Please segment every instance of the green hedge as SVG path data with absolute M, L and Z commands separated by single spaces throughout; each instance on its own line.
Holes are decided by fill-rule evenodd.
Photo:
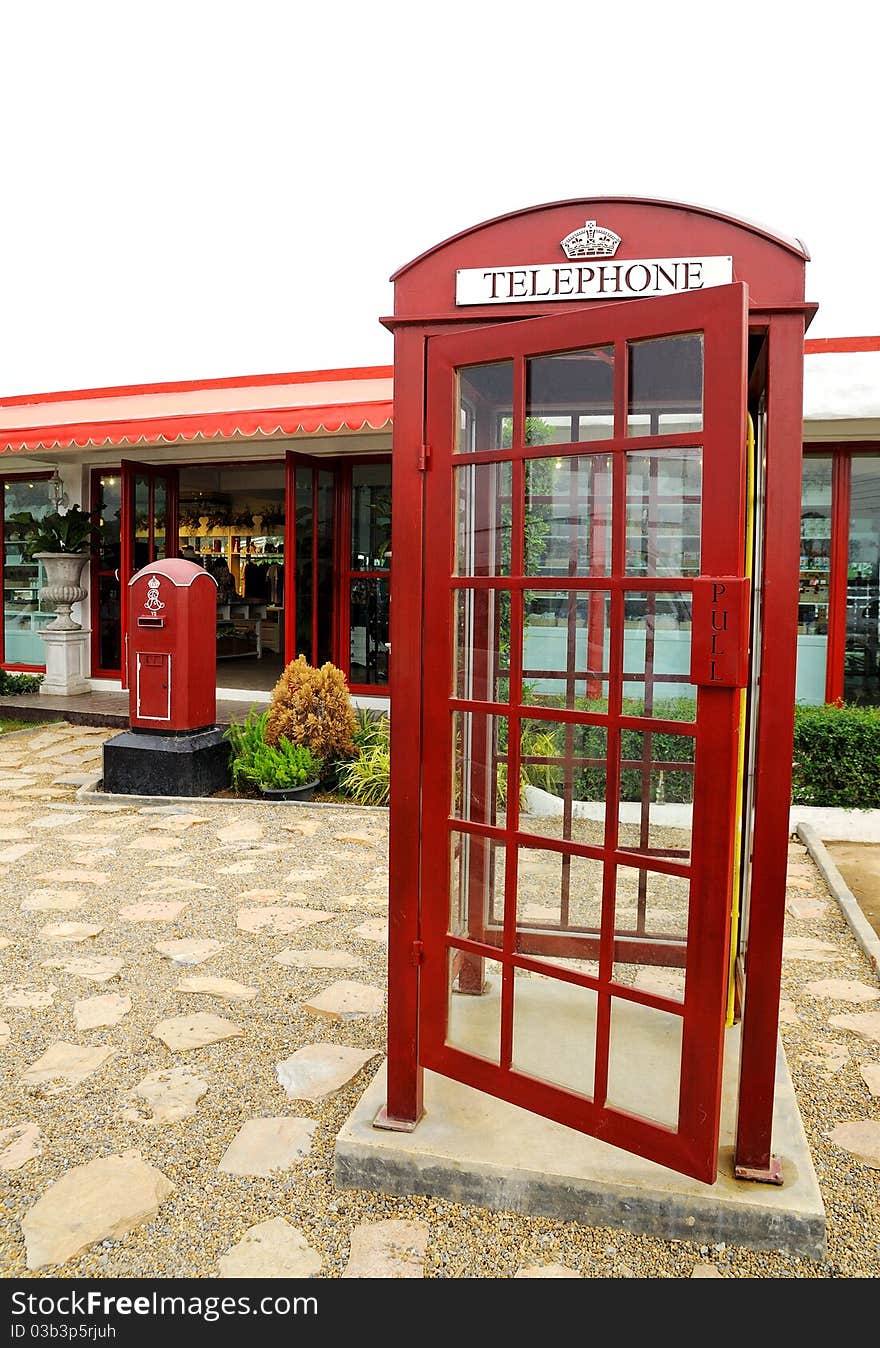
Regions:
M 880 707 L 797 706 L 795 712 L 792 804 L 853 808 L 880 808 Z M 686 802 L 692 800 L 693 774 L 685 771 L 664 771 L 660 765 L 651 772 L 651 801 Z M 652 736 L 652 756 L 655 762 L 684 761 L 692 756 L 693 740 L 661 732 Z M 573 751 L 579 757 L 603 758 L 605 754 L 605 731 L 598 726 L 577 726 Z M 604 772 L 584 768 L 576 780 L 576 795 L 582 799 L 600 798 L 604 793 Z M 537 766 L 523 769 L 525 779 L 552 791 L 561 789 L 561 770 Z M 655 706 L 655 716 L 670 720 L 688 720 L 693 714 L 694 702 L 670 699 Z M 641 799 L 642 784 L 640 771 L 627 768 L 622 774 L 620 798 L 629 801 Z M 623 730 L 621 747 L 624 759 L 639 759 L 642 751 L 641 731 Z M 549 731 L 557 741 L 556 752 L 563 753 L 560 729 L 552 723 L 532 722 L 532 734 Z M 578 709 L 604 712 L 605 702 L 577 702 Z M 642 707 L 635 701 L 624 703 L 624 714 L 639 715 Z M 544 744 L 531 748 L 538 756 L 553 755 Z M 542 705 L 552 705 L 552 699 L 541 699 Z
M 0 695 L 7 696 L 26 695 L 38 692 L 43 679 L 43 675 L 23 674 L 17 674 L 6 671 L 0 670 Z
M 822 706 L 798 706 L 795 711 L 794 762 L 792 800 L 793 804 L 856 808 L 880 808 L 880 708 L 826 705 Z

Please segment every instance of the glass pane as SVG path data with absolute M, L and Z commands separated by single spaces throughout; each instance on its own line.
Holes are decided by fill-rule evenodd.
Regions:
M 594 1090 L 597 994 L 594 990 L 517 968 L 514 975 L 512 1067 L 516 1070 L 592 1098 Z
M 115 671 L 121 668 L 120 595 L 120 583 L 113 574 L 100 576 L 98 582 L 99 663 L 102 670 Z
M 513 370 L 511 360 L 492 364 L 464 367 L 459 372 L 459 416 L 457 422 L 458 434 L 456 448 L 459 452 L 475 452 L 509 447 L 512 442 Z
M 313 514 L 313 471 L 307 468 L 297 468 L 295 472 L 295 589 L 296 597 L 295 636 L 296 648 L 291 658 L 304 654 L 309 664 L 313 663 L 313 640 L 312 625 L 313 603 L 312 586 L 313 576 L 312 545 L 314 521 Z
M 525 574 L 541 576 L 604 576 L 611 573 L 611 459 L 607 454 L 526 460 L 525 466 L 526 486 L 525 517 Z
M 510 613 L 511 596 L 509 591 L 483 589 L 473 590 L 462 589 L 454 592 L 454 611 L 453 691 L 456 697 L 474 701 L 509 701 Z
M 676 449 L 665 451 L 640 451 L 627 454 L 626 511 L 626 574 L 633 576 L 688 576 L 700 574 L 701 491 L 701 450 Z
M 604 844 L 607 732 L 604 727 L 546 720 L 523 719 L 521 726 L 521 768 L 523 808 L 520 827 L 527 832 L 599 847 Z
M 515 946 L 516 952 L 598 978 L 598 938 L 601 920 L 603 866 L 600 860 L 547 850 L 522 847 L 518 853 L 517 915 Z
M 661 1011 L 615 997 L 612 1001 L 610 1024 L 608 1084 L 606 1102 L 608 1106 L 676 1129 L 678 1124 L 681 1071 L 682 1017 L 674 1012 Z
M 317 635 L 318 644 L 314 663 L 319 666 L 332 659 L 334 578 L 333 571 L 334 535 L 334 476 L 332 472 L 318 470 L 317 475 L 317 569 L 315 602 L 317 607 L 318 626 Z M 368 626 L 366 666 L 373 677 L 367 677 L 364 682 L 387 682 L 387 662 L 388 616 L 387 601 L 383 606 L 379 589 L 373 592 L 370 617 L 372 621 Z M 379 640 L 379 630 L 384 631 L 384 639 Z M 356 600 L 352 586 L 352 604 Z M 352 682 L 356 682 L 352 671 Z
M 483 960 L 482 988 L 471 989 L 470 983 L 474 972 L 474 956 L 450 948 L 449 963 L 448 1023 L 446 1041 L 449 1045 L 496 1063 L 500 1062 L 501 994 L 501 967 L 496 961 Z
M 803 459 L 800 575 L 798 613 L 797 662 L 797 701 L 819 706 L 825 702 L 826 671 L 828 637 L 831 534 L 832 456 L 817 457 L 810 455 Z
M 853 454 L 851 473 L 851 504 L 849 528 L 849 557 L 847 587 L 847 623 L 844 674 L 844 700 L 872 706 L 880 703 L 880 457 Z
M 391 564 L 391 464 L 368 464 L 352 466 L 352 501 L 351 570 L 356 571 L 389 569 Z
M 39 519 L 55 510 L 50 483 L 46 480 L 11 479 L 5 482 L 3 487 L 4 533 L 3 613 L 6 663 L 43 666 L 45 662 L 45 648 L 40 636 L 40 631 L 56 617 L 54 609 L 39 597 L 40 588 L 47 583 L 41 563 L 26 558 L 21 533 L 12 517 L 24 513 Z
M 692 597 L 689 592 L 643 592 L 627 591 L 624 596 L 623 695 L 623 715 L 651 716 L 669 720 L 694 721 L 696 717 L 696 687 L 690 683 Z
M 121 563 L 120 539 L 121 535 L 121 483 L 119 475 L 100 477 L 98 484 L 98 498 L 95 504 L 99 521 L 99 570 L 117 570 Z
M 689 878 L 663 874 L 641 868 L 617 866 L 615 885 L 614 931 L 615 935 L 613 978 L 615 982 L 683 1002 L 690 884 Z M 653 950 L 646 949 L 653 942 Z
M 613 347 L 608 347 L 571 351 L 526 361 L 526 444 L 533 445 L 599 440 L 613 437 L 614 387 Z
M 154 516 L 154 561 L 163 560 L 167 555 L 167 483 L 165 478 L 156 475 L 154 479 L 154 502 L 153 506 Z
M 388 578 L 356 578 L 351 582 L 350 615 L 350 683 L 355 684 L 382 686 L 387 685 L 389 674 L 389 634 L 390 582 Z M 332 552 L 327 559 L 319 591 L 319 606 L 330 610 L 332 585 Z M 328 622 L 325 628 L 319 628 L 328 649 L 333 631 Z M 323 661 L 331 657 L 327 654 L 321 657 Z
M 524 591 L 523 644 L 523 680 L 522 699 L 524 704 L 561 707 L 603 714 L 607 712 L 608 681 L 610 593 L 606 591 Z
M 700 332 L 629 343 L 629 399 L 628 432 L 635 435 L 670 434 L 701 430 L 703 403 L 703 337 Z
M 451 934 L 495 945 L 501 945 L 501 928 L 503 923 L 505 870 L 505 843 L 476 834 L 453 831 L 451 835 L 451 870 L 449 930 Z
M 138 474 L 134 480 L 134 521 L 133 564 L 135 572 L 150 562 L 150 546 L 149 542 L 150 522 L 149 477 Z
M 455 574 L 468 576 L 510 575 L 511 545 L 512 468 L 509 462 L 495 463 L 471 464 L 455 470 L 456 533 Z
M 505 822 L 508 785 L 507 768 L 508 718 L 469 712 L 454 712 L 453 717 L 453 768 L 452 813 L 454 817 L 472 822 L 503 826 Z
M 684 861 L 689 858 L 691 842 L 695 739 L 690 736 L 622 729 L 621 734 L 621 759 L 619 847 L 623 850 L 634 850 Z

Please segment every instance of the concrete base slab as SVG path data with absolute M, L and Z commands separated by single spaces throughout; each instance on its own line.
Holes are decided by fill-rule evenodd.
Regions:
M 335 1152 L 335 1179 L 340 1186 L 396 1194 L 427 1194 L 469 1204 L 597 1226 L 621 1227 L 635 1233 L 707 1243 L 723 1241 L 818 1259 L 825 1258 L 825 1211 L 781 1044 L 778 1051 L 773 1146 L 782 1163 L 784 1182 L 778 1187 L 735 1180 L 733 1166 L 739 1034 L 736 1026 L 728 1032 L 718 1180 L 709 1186 L 432 1072 L 425 1072 L 425 1116 L 412 1134 L 374 1129 L 373 1120 L 385 1103 L 385 1070 L 381 1068 L 338 1135 Z

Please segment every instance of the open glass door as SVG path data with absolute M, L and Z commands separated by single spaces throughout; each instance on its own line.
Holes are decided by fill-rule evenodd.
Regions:
M 429 338 L 423 666 L 421 1061 L 422 1065 L 710 1183 L 716 1174 L 732 897 L 740 700 L 748 642 L 744 573 L 746 292 L 735 284 L 681 296 L 634 301 Z
M 285 661 L 289 662 L 302 654 L 315 668 L 333 659 L 334 604 L 335 476 L 333 469 L 317 457 L 288 452 L 286 456 L 285 597 Z
M 122 651 L 121 681 L 124 688 L 128 686 L 127 656 L 128 652 L 128 585 L 132 576 L 144 566 L 164 558 L 177 556 L 178 549 L 178 472 L 176 468 L 156 467 L 131 461 L 121 461 L 121 572 L 120 576 Z

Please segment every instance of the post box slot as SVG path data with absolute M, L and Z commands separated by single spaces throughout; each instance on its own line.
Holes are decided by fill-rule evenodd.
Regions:
M 145 628 L 162 628 L 165 624 L 164 618 L 160 617 L 138 617 L 137 622 L 138 627 Z

